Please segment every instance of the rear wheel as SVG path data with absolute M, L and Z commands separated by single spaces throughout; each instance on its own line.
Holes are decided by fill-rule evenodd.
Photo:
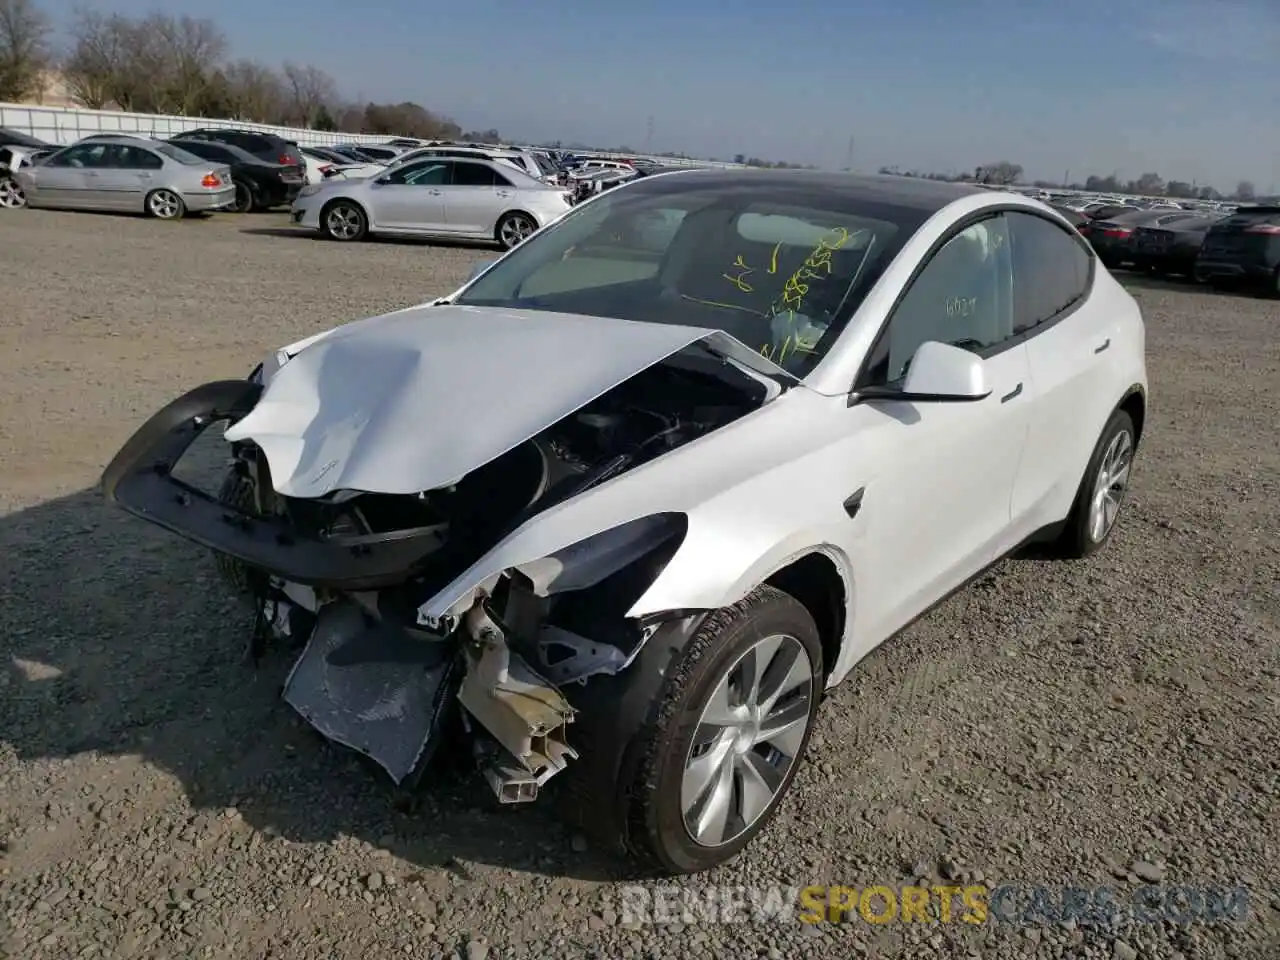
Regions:
M 499 223 L 496 229 L 495 236 L 499 244 L 505 249 L 510 249 L 522 242 L 538 229 L 536 222 L 527 214 L 517 212 L 505 215 Z
M 245 213 L 252 212 L 255 206 L 253 191 L 244 181 L 234 180 L 235 194 L 235 201 L 233 207 L 234 212 Z
M 349 200 L 335 200 L 323 209 L 320 217 L 322 234 L 328 239 L 346 242 L 358 241 L 364 238 L 368 229 L 367 217 L 361 207 Z
M 148 213 L 158 219 L 167 220 L 180 220 L 186 211 L 185 203 L 179 195 L 170 189 L 160 189 L 152 192 L 146 197 L 146 208 Z
M 1128 488 L 1136 444 L 1136 434 L 1132 417 L 1123 410 L 1117 410 L 1107 423 L 1091 457 L 1066 526 L 1058 543 L 1061 553 L 1067 557 L 1083 558 L 1101 549 L 1113 531 Z

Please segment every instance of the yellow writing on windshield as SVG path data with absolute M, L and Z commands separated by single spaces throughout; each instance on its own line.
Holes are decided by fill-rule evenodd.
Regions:
M 762 346 L 759 351 L 762 356 L 780 365 L 784 363 L 789 356 L 793 357 L 798 354 L 811 354 L 816 352 L 813 344 L 804 342 L 793 333 L 788 335 L 781 344 L 767 344 Z
M 734 273 L 726 273 L 721 275 L 741 291 L 749 293 L 754 291 L 753 285 L 748 282 L 746 278 L 757 270 L 746 264 L 743 255 L 738 255 L 730 269 Z M 770 275 L 776 274 L 778 269 L 778 258 L 782 244 L 780 240 L 772 249 L 768 268 L 765 272 Z
M 833 253 L 846 245 L 851 238 L 849 231 L 842 227 L 836 227 L 821 239 L 798 269 L 790 276 L 784 285 L 782 293 L 782 308 L 794 314 L 799 311 L 809 291 L 808 281 L 827 278 L 831 273 Z

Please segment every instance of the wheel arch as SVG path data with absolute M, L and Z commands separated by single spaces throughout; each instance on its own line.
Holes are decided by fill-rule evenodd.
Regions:
M 1134 384 L 1125 392 L 1115 410 L 1122 410 L 1128 414 L 1133 422 L 1135 434 L 1134 441 L 1136 447 L 1141 441 L 1144 429 L 1146 414 L 1146 392 L 1142 384 Z
M 775 570 L 762 582 L 787 594 L 806 608 L 817 626 L 823 652 L 823 666 L 826 677 L 832 676 L 839 661 L 848 622 L 848 610 L 851 594 L 846 578 L 830 554 L 823 550 L 816 550 L 798 557 Z
M 497 217 L 494 223 L 492 233 L 496 240 L 499 235 L 499 231 L 503 222 L 509 217 L 515 215 L 525 216 L 535 224 L 535 230 L 541 229 L 541 222 L 539 218 L 525 208 L 514 207 L 505 210 Z
M 368 208 L 358 200 L 352 197 L 344 195 L 331 198 L 322 205 L 319 215 L 321 222 L 329 210 L 336 204 L 342 202 L 348 203 L 356 207 L 364 217 L 366 222 L 366 230 L 372 231 L 373 223 Z

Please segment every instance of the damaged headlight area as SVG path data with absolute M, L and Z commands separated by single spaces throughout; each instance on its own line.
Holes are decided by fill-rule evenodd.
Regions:
M 205 384 L 163 408 L 134 435 L 102 474 L 106 498 L 145 519 L 212 549 L 229 586 L 248 597 L 259 613 L 252 643 L 256 654 L 268 639 L 291 638 L 302 647 L 282 692 L 285 700 L 324 735 L 373 759 L 396 784 L 416 785 L 439 746 L 460 735 L 469 740 L 500 801 L 525 801 L 575 759 L 573 691 L 594 677 L 626 671 L 658 626 L 626 616 L 677 552 L 688 526 L 684 513 L 656 513 L 599 531 L 543 557 L 490 575 L 438 622 L 419 612 L 506 538 L 546 511 L 742 417 L 768 400 L 768 390 L 755 378 L 703 352 L 683 361 L 657 364 L 576 409 L 449 486 L 407 494 L 338 488 L 318 497 L 292 497 L 277 491 L 266 455 L 251 438 L 231 442 L 232 461 L 219 494 L 204 493 L 173 475 L 177 462 L 200 434 L 213 423 L 235 424 L 253 410 L 274 377 L 264 368 L 245 380 Z
M 285 687 L 284 698 L 326 736 L 372 757 L 398 783 L 418 780 L 439 743 L 451 707 L 461 707 L 462 726 L 496 796 L 505 803 L 533 800 L 544 783 L 577 757 L 570 728 L 577 715 L 563 689 L 627 669 L 657 625 L 624 616 L 677 550 L 686 529 L 683 515 L 665 514 L 646 518 L 604 532 L 540 560 L 503 572 L 456 621 L 435 625 L 435 633 L 407 619 L 414 587 L 365 592 L 317 604 L 295 585 L 276 582 L 269 603 L 273 621 L 292 632 L 308 607 L 318 611 L 310 638 Z

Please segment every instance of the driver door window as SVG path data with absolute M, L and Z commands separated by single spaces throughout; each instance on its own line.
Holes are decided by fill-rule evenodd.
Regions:
M 46 162 L 46 166 L 80 168 L 94 166 L 96 161 L 100 159 L 105 149 L 102 145 L 84 144 L 70 148 Z
M 1010 255 L 1006 221 L 1002 215 L 973 224 L 955 236 L 939 249 L 911 284 L 899 302 L 873 354 L 867 384 L 892 384 L 904 377 L 912 356 L 925 341 L 939 341 L 987 355 L 1014 336 Z

